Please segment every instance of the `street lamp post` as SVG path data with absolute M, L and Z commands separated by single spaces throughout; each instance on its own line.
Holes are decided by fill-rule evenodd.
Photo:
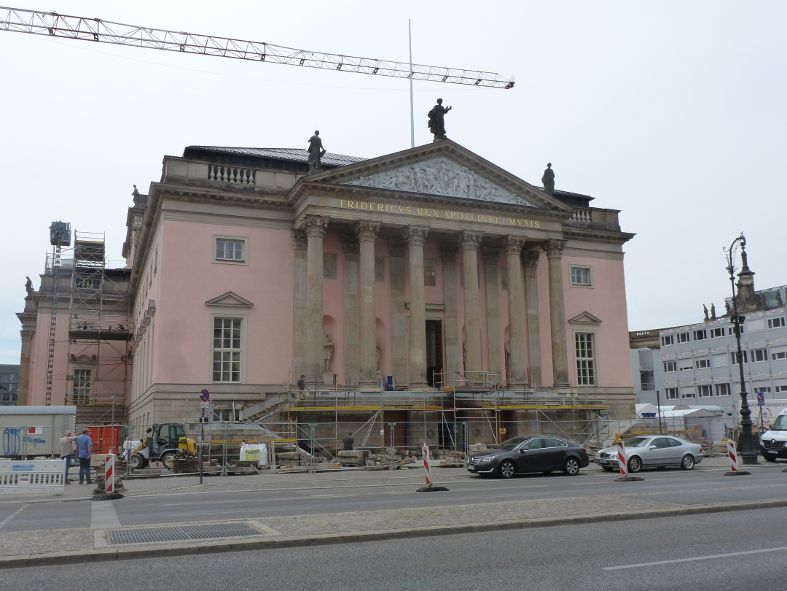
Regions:
M 752 429 L 751 413 L 748 403 L 748 395 L 746 391 L 743 364 L 743 354 L 741 344 L 741 324 L 738 309 L 734 278 L 735 272 L 733 259 L 736 244 L 740 243 L 741 249 L 745 250 L 746 241 L 742 232 L 731 244 L 727 254 L 727 269 L 730 278 L 732 293 L 732 310 L 734 329 L 737 347 L 737 356 L 739 371 L 741 406 L 740 413 L 741 417 L 740 424 L 741 429 L 740 446 L 740 455 L 744 465 L 756 465 L 758 454 L 754 444 Z

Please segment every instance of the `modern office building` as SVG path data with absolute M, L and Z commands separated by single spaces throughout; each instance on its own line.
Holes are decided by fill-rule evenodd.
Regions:
M 13 406 L 17 404 L 17 395 L 20 365 L 0 364 L 0 406 Z

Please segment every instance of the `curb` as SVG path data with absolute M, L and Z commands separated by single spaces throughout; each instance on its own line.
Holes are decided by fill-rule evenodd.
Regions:
M 150 547 L 126 549 L 95 549 L 91 551 L 70 552 L 0 558 L 0 570 L 34 566 L 72 564 L 100 561 L 126 560 L 147 557 L 153 555 L 157 557 L 169 557 L 252 550 L 305 547 L 323 545 L 352 543 L 467 533 L 550 527 L 566 525 L 640 520 L 681 515 L 694 515 L 787 507 L 787 499 L 646 510 L 627 514 L 610 513 L 566 518 L 538 518 L 509 522 L 430 526 L 417 528 L 368 531 L 338 534 L 320 534 L 297 537 L 282 537 L 276 540 L 266 539 L 212 541 L 175 547 Z

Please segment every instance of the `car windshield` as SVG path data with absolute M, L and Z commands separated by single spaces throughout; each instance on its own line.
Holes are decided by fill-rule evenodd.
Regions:
M 648 442 L 650 438 L 646 437 L 634 437 L 624 441 L 624 447 L 639 447 L 643 446 Z
M 773 424 L 770 429 L 774 431 L 787 431 L 787 415 L 779 415 L 775 420 Z
M 502 443 L 499 447 L 501 449 L 512 449 L 516 447 L 516 446 L 530 438 L 531 437 L 517 436 L 519 437 L 514 437 L 507 440 Z

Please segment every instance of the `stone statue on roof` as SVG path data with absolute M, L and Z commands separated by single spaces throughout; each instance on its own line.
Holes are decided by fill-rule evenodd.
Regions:
M 29 276 L 26 276 L 26 281 L 25 286 L 28 298 L 32 296 L 34 291 L 33 289 L 32 282 Z
M 551 163 L 548 163 L 546 168 L 541 179 L 544 187 L 544 192 L 550 195 L 554 194 L 555 184 L 555 176 L 554 172 L 551 168 Z
M 711 320 L 715 320 L 717 319 L 715 305 L 713 302 L 711 305 L 710 312 Z
M 709 316 L 709 312 L 707 306 L 704 304 L 703 303 L 704 319 L 706 321 L 710 320 Z
M 322 145 L 321 139 L 319 136 L 319 131 L 315 130 L 314 135 L 309 139 L 308 156 L 308 160 L 309 172 L 321 170 L 321 158 L 326 152 Z
M 428 126 L 434 137 L 434 141 L 447 138 L 444 124 L 444 117 L 446 113 L 452 109 L 451 105 L 447 108 L 442 106 L 443 99 L 438 97 L 437 103 L 428 113 Z

